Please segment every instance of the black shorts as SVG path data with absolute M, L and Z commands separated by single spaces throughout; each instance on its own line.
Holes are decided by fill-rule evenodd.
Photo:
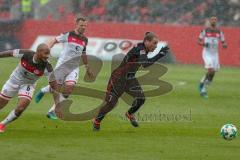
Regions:
M 105 100 L 108 101 L 113 98 L 110 98 L 113 96 L 117 98 L 121 97 L 121 95 L 125 92 L 135 98 L 144 98 L 144 93 L 137 79 L 135 78 L 127 80 L 126 79 L 125 77 L 118 77 L 114 75 L 112 75 L 108 83 L 106 95 Z

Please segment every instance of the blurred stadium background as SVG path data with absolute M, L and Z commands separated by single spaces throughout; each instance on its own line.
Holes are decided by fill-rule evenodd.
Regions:
M 217 15 L 219 25 L 225 33 L 226 39 L 229 45 L 229 49 L 221 53 L 221 64 L 228 65 L 240 66 L 240 36 L 235 36 L 240 34 L 240 30 L 238 27 L 240 24 L 240 0 L 209 0 L 205 1 L 199 0 L 187 0 L 183 1 L 173 0 L 115 0 L 26 0 L 0 0 L 0 50 L 4 50 L 14 48 L 30 48 L 35 44 L 40 42 L 36 39 L 46 40 L 43 36 L 54 36 L 60 33 L 74 29 L 74 17 L 79 14 L 87 16 L 90 22 L 86 34 L 91 39 L 89 44 L 88 53 L 109 59 L 109 55 L 119 52 L 121 50 L 115 50 L 110 53 L 105 53 L 104 47 L 109 41 L 119 43 L 124 40 L 141 40 L 145 31 L 153 31 L 157 33 L 162 41 L 169 43 L 174 55 L 168 59 L 172 62 L 196 64 L 202 63 L 201 58 L 201 48 L 196 43 L 199 34 L 203 27 L 208 25 L 208 18 L 213 15 Z

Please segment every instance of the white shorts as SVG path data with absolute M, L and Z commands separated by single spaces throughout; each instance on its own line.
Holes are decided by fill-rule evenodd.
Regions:
M 13 98 L 17 93 L 19 98 L 25 98 L 30 100 L 31 102 L 32 98 L 32 97 L 34 93 L 35 88 L 35 84 L 27 84 L 19 85 L 13 84 L 8 80 L 4 85 L 1 91 L 0 96 L 1 97 L 7 100 L 11 100 L 9 99 Z
M 70 72 L 66 71 L 63 69 L 59 69 L 59 68 L 56 70 L 54 70 L 54 74 L 58 84 L 61 84 L 66 83 L 75 85 L 78 81 L 79 75 L 79 67 L 78 67 L 74 69 Z
M 205 67 L 207 69 L 212 68 L 216 71 L 220 69 L 220 67 L 218 53 L 213 53 L 205 51 L 203 51 L 202 57 L 204 61 Z

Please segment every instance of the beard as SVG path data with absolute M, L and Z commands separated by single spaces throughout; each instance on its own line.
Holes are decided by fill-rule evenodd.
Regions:
M 83 34 L 85 30 L 82 29 L 78 29 L 78 32 L 81 34 Z
M 211 25 L 212 27 L 216 27 L 216 23 L 212 23 Z

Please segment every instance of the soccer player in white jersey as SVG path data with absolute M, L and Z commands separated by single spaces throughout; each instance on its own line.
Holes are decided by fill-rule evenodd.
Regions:
M 208 98 L 207 92 L 207 88 L 206 87 L 212 82 L 216 71 L 220 70 L 219 57 L 218 49 L 219 41 L 221 41 L 222 45 L 223 48 L 227 48 L 227 44 L 226 44 L 223 32 L 216 26 L 217 24 L 217 17 L 213 16 L 212 16 L 209 21 L 210 23 L 210 27 L 208 27 L 201 31 L 200 36 L 199 34 L 198 44 L 202 46 L 203 46 L 202 57 L 204 61 L 205 67 L 207 70 L 207 72 L 203 77 L 200 82 L 199 87 L 200 95 L 205 98 Z
M 78 17 L 76 20 L 76 26 L 75 30 L 61 34 L 49 42 L 49 47 L 52 48 L 55 44 L 59 43 L 63 43 L 64 45 L 63 49 L 61 52 L 58 60 L 54 70 L 54 74 L 58 83 L 62 88 L 62 94 L 64 98 L 68 98 L 69 96 L 72 92 L 78 80 L 79 75 L 79 71 L 80 59 L 82 58 L 84 64 L 86 68 L 87 75 L 92 78 L 93 74 L 88 64 L 86 52 L 86 48 L 88 41 L 87 37 L 84 34 L 85 30 L 87 26 L 87 20 L 83 17 Z M 36 95 L 35 100 L 37 103 L 41 100 L 45 93 L 51 92 L 49 85 L 47 86 L 42 88 Z M 54 111 L 55 107 L 55 103 L 50 109 L 48 112 L 47 117 L 51 119 L 57 119 L 57 117 Z
M 11 98 L 18 94 L 18 102 L 16 108 L 10 112 L 8 116 L 0 123 L 0 132 L 5 132 L 5 126 L 19 117 L 27 107 L 30 103 L 33 95 L 37 80 L 46 72 L 50 73 L 54 70 L 51 65 L 47 60 L 50 55 L 50 50 L 47 44 L 40 44 L 37 48 L 36 52 L 30 50 L 26 50 L 18 49 L 0 52 L 0 58 L 5 57 L 16 57 L 21 59 L 19 65 L 15 69 L 10 76 L 8 80 L 4 85 L 0 94 L 0 109 L 4 108 L 8 103 Z M 57 83 L 53 75 L 49 74 L 49 83 L 51 87 L 54 91 L 57 91 Z M 59 103 L 58 99 L 59 97 L 57 92 L 54 92 L 53 96 L 56 103 Z

